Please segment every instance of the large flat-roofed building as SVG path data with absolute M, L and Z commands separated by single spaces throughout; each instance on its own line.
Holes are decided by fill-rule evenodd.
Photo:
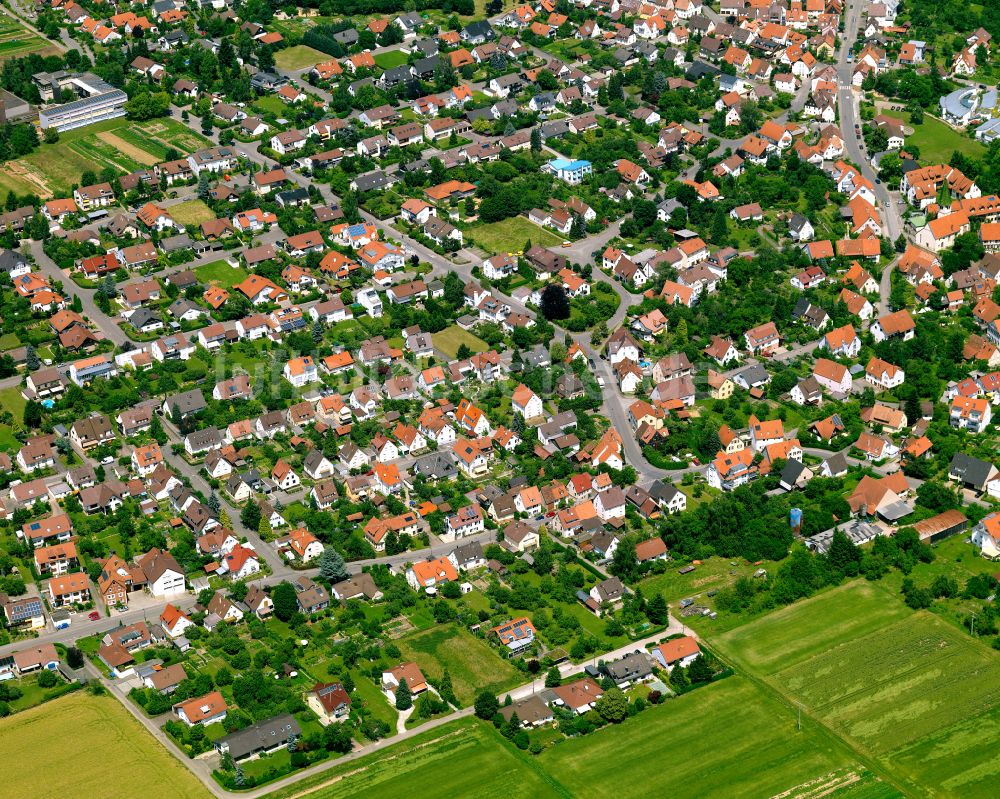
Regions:
M 0 89 L 0 124 L 25 119 L 31 116 L 31 107 L 29 103 L 6 90 Z
M 84 73 L 68 75 L 61 73 L 51 74 L 41 73 L 34 77 L 36 84 L 48 85 L 54 96 L 54 88 L 69 89 L 80 95 L 80 99 L 49 107 L 39 112 L 39 125 L 43 130 L 52 128 L 58 131 L 65 131 L 85 126 L 106 120 L 125 116 L 126 112 L 124 107 L 128 98 L 125 92 L 115 87 L 91 73 Z

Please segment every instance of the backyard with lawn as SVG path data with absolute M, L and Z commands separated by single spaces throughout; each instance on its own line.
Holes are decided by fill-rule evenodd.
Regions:
M 198 266 L 194 271 L 200 281 L 228 289 L 246 279 L 248 273 L 241 267 L 232 267 L 226 260 L 219 260 Z

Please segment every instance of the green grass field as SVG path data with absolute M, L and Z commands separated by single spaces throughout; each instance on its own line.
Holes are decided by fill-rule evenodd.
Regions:
M 464 344 L 475 353 L 483 352 L 489 349 L 489 345 L 484 341 L 470 332 L 456 326 L 452 326 L 438 333 L 432 334 L 432 340 L 435 348 L 447 354 L 450 358 L 454 358 L 460 346 Z
M 918 147 L 920 152 L 920 161 L 924 164 L 948 163 L 952 154 L 956 150 L 971 157 L 980 158 L 984 155 L 986 149 L 981 143 L 970 137 L 962 135 L 943 122 L 926 114 L 922 125 L 914 125 L 909 122 L 909 115 L 904 112 L 886 111 L 886 115 L 903 120 L 905 124 L 912 128 L 914 133 L 906 138 L 906 143 Z
M 398 50 L 394 50 L 381 53 L 374 56 L 375 63 L 384 70 L 387 70 L 407 63 L 407 54 Z
M 17 386 L 0 389 L 0 408 L 11 413 L 16 420 L 20 423 L 26 402 L 21 393 L 21 388 Z
M 213 211 L 200 199 L 193 199 L 169 207 L 169 212 L 177 222 L 183 225 L 199 225 L 203 222 L 215 219 L 216 217 Z
M 353 799 L 360 796 L 369 799 L 387 799 L 404 796 L 408 799 L 439 799 L 443 797 L 475 797 L 479 799 L 536 799 L 553 796 L 568 796 L 522 754 L 506 743 L 486 724 L 473 720 L 461 720 L 413 737 L 405 744 L 336 767 L 268 795 L 265 799 Z
M 135 785 L 149 786 L 153 794 L 181 799 L 208 799 L 209 793 L 194 776 L 144 730 L 112 696 L 93 696 L 79 690 L 73 694 L 0 721 L 0 746 L 5 751 L 31 752 L 30 757 L 9 758 L 4 769 L 4 794 L 12 796 L 29 796 L 47 799 L 66 796 L 95 797 L 108 795 L 108 768 L 111 763 Z M 68 745 L 53 745 L 62 740 Z
M 395 736 L 396 732 L 396 724 L 398 713 L 376 684 L 359 670 L 355 670 L 351 673 L 355 683 L 354 701 L 360 699 L 374 718 L 388 723 L 390 730 L 387 737 Z
M 555 775 L 571 796 L 627 798 L 661 794 L 673 797 L 763 797 L 779 795 L 811 781 L 852 765 L 852 759 L 845 748 L 813 722 L 804 720 L 801 731 L 796 730 L 796 713 L 745 679 L 733 677 L 670 701 L 618 726 L 606 728 L 585 737 L 560 743 L 544 752 L 538 760 L 550 774 Z
M 793 710 L 768 696 L 749 681 L 736 676 L 646 711 L 643 715 L 584 737 L 557 743 L 537 757 L 516 750 L 483 723 L 470 719 L 448 724 L 383 752 L 336 768 L 272 795 L 267 799 L 286 799 L 294 794 L 305 799 L 337 799 L 354 795 L 385 799 L 403 792 L 410 799 L 443 796 L 471 796 L 501 799 L 535 797 L 639 799 L 650 796 L 691 797 L 805 797 L 816 784 L 824 784 L 832 797 L 838 785 L 882 786 L 855 765 L 848 751 L 816 724 L 806 719 L 798 732 Z M 850 799 L 888 799 L 893 793 L 853 793 Z
M 800 602 L 774 612 L 722 636 L 717 642 L 733 660 L 751 670 L 770 676 L 779 671 L 824 653 L 841 644 L 852 641 L 910 615 L 910 611 L 900 602 L 889 601 L 886 593 L 873 584 L 858 580 L 805 602 Z
M 497 694 L 526 680 L 508 660 L 504 660 L 484 642 L 462 629 L 452 625 L 445 625 L 403 637 L 397 643 L 403 655 L 403 659 L 416 662 L 427 679 L 436 682 L 442 677 L 446 666 L 450 673 L 455 693 L 463 706 L 471 704 L 478 692 L 485 689 Z
M 223 259 L 196 267 L 195 273 L 199 280 L 217 285 L 227 289 L 243 281 L 249 274 L 241 267 L 233 268 Z
M 525 243 L 529 240 L 533 243 L 547 247 L 558 246 L 564 241 L 560 236 L 529 221 L 526 217 L 516 216 L 498 222 L 475 226 L 466 231 L 466 238 L 470 238 L 477 244 L 492 254 L 523 251 Z
M 286 48 L 275 53 L 275 63 L 281 70 L 297 70 L 309 67 L 330 59 L 328 55 L 306 45 L 298 45 Z
M 1000 655 L 928 611 L 913 613 L 884 588 L 856 581 L 770 615 L 720 637 L 715 643 L 722 653 L 760 677 L 776 691 L 805 709 L 914 795 L 973 798 L 995 796 L 1000 769 L 994 754 L 1000 743 Z

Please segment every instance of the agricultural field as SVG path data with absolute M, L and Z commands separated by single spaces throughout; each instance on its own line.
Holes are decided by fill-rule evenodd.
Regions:
M 534 224 L 525 217 L 517 216 L 497 222 L 475 226 L 466 230 L 466 237 L 491 254 L 522 251 L 527 241 L 547 247 L 558 247 L 564 241 L 561 237 L 549 230 Z
M 774 689 L 815 716 L 857 751 L 877 762 L 891 778 L 916 795 L 966 797 L 993 796 L 1000 769 L 993 754 L 1000 743 L 1000 655 L 929 612 L 913 612 L 880 587 L 856 581 L 760 619 L 717 639 L 718 650 L 762 677 Z
M 486 724 L 471 718 L 441 726 L 413 738 L 404 744 L 346 763 L 267 795 L 266 799 L 351 799 L 362 796 L 368 799 L 393 799 L 402 795 L 409 799 L 438 799 L 442 797 L 476 797 L 480 799 L 534 799 L 552 796 L 570 796 L 521 753 L 505 742 Z
M 456 326 L 452 326 L 438 333 L 431 334 L 434 347 L 444 353 L 450 358 L 454 358 L 460 346 L 464 344 L 474 353 L 484 352 L 489 349 L 488 344 L 484 341 L 470 332 Z
M 440 680 L 446 667 L 450 673 L 455 693 L 463 706 L 472 704 L 477 693 L 485 689 L 497 694 L 524 681 L 524 676 L 484 642 L 457 626 L 447 625 L 408 635 L 395 642 L 402 652 L 403 659 L 417 662 L 426 678 L 433 682 Z
M 55 144 L 42 144 L 36 152 L 7 164 L 7 169 L 0 178 L 0 188 L 22 193 L 33 192 L 44 198 L 67 193 L 85 171 L 99 172 L 108 168 L 123 174 L 163 161 L 170 149 L 186 154 L 207 145 L 208 141 L 173 119 L 158 119 L 137 123 L 124 119 L 115 119 L 63 133 Z
M 310 68 L 316 64 L 331 59 L 327 54 L 306 45 L 298 45 L 286 48 L 275 53 L 275 65 L 281 69 L 290 71 Z
M 615 727 L 605 728 L 586 736 L 559 743 L 543 752 L 538 761 L 564 786 L 570 796 L 627 798 L 648 796 L 651 784 L 669 788 L 670 797 L 739 796 L 765 797 L 778 795 L 831 773 L 854 765 L 847 749 L 811 720 L 803 719 L 802 729 L 797 732 L 795 711 L 741 677 L 732 677 L 669 701 Z
M 47 55 L 59 52 L 62 48 L 44 39 L 21 25 L 7 15 L 1 15 L 0 20 L 0 61 L 10 58 L 19 57 L 34 53 Z
M 214 213 L 201 199 L 193 199 L 175 205 L 169 206 L 168 210 L 173 218 L 182 225 L 199 225 L 206 221 L 212 220 L 216 218 Z M 238 270 L 229 269 L 234 272 Z
M 31 796 L 39 799 L 66 796 L 106 796 L 108 785 L 108 765 L 112 764 L 135 785 L 156 785 L 156 794 L 184 799 L 207 799 L 210 795 L 195 777 L 143 729 L 112 696 L 93 696 L 83 690 L 0 721 L 0 746 L 5 751 L 31 752 L 31 757 L 8 758 L 4 771 L 5 793 L 12 796 Z M 70 746 L 53 746 L 56 740 L 73 741 Z
M 651 785 L 668 786 L 671 797 L 754 796 L 808 797 L 816 785 L 823 785 L 828 796 L 839 786 L 886 787 L 855 766 L 846 748 L 816 724 L 806 720 L 798 732 L 793 710 L 770 698 L 749 681 L 734 677 L 704 688 L 615 726 L 552 746 L 537 757 L 516 750 L 484 724 L 471 719 L 447 724 L 377 755 L 346 764 L 267 797 L 277 799 L 294 795 L 307 799 L 333 799 L 359 795 L 381 799 L 403 792 L 412 799 L 435 796 L 520 797 L 582 797 L 626 799 L 649 796 Z M 850 793 L 851 799 L 890 799 L 892 792 Z

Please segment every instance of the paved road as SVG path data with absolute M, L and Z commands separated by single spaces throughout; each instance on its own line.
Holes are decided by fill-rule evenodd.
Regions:
M 83 316 L 91 321 L 106 338 L 114 343 L 119 348 L 127 342 L 136 343 L 118 325 L 115 321 L 103 313 L 94 300 L 95 290 L 80 287 L 44 253 L 43 242 L 36 240 L 31 240 L 28 245 L 30 253 L 42 273 L 52 281 L 60 281 L 63 285 L 63 293 L 68 297 L 74 295 L 78 296 L 81 302 Z

